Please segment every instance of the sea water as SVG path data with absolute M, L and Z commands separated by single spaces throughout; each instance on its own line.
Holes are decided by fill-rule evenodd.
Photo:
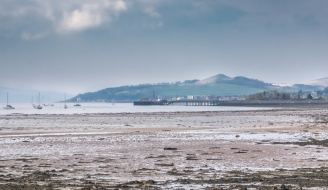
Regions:
M 70 114 L 93 113 L 108 113 L 141 112 L 181 112 L 212 111 L 217 111 L 252 110 L 257 110 L 271 109 L 273 108 L 268 108 L 244 107 L 220 106 L 134 106 L 133 103 L 114 103 L 116 104 L 108 103 L 81 103 L 81 106 L 74 106 L 75 103 L 65 103 L 69 107 L 66 109 L 64 109 L 64 103 L 54 103 L 54 106 L 45 106 L 41 109 L 37 109 L 31 108 L 30 104 L 26 103 L 14 103 L 10 104 L 16 109 L 11 109 L 9 110 L 3 109 L 4 104 L 0 110 L 0 115 L 7 114 L 17 113 L 28 114 Z

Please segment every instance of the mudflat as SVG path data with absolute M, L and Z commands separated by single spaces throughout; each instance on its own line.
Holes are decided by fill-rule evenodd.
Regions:
M 305 108 L 278 108 L 270 110 L 190 112 L 121 113 L 77 114 L 66 115 L 54 114 L 47 115 L 13 114 L 0 116 L 0 189 L 145 189 L 328 189 L 328 110 L 323 107 L 309 107 Z

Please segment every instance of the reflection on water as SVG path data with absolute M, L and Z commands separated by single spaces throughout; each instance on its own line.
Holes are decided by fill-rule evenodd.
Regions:
M 11 104 L 16 109 L 11 110 L 0 109 L 0 114 L 20 113 L 29 114 L 63 114 L 86 113 L 112 113 L 135 112 L 167 112 L 190 111 L 219 111 L 242 110 L 251 110 L 268 109 L 272 108 L 263 108 L 245 107 L 211 106 L 134 106 L 133 103 L 118 103 L 114 105 L 110 103 L 81 103 L 82 106 L 75 107 L 74 104 L 76 103 L 67 103 L 68 109 L 64 109 L 64 103 L 55 103 L 52 107 L 44 106 L 41 110 L 31 108 L 29 103 L 24 103 Z

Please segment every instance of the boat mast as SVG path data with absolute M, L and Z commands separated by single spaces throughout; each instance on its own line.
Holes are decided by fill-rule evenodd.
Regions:
M 8 102 L 8 91 L 7 94 L 7 105 L 9 105 Z

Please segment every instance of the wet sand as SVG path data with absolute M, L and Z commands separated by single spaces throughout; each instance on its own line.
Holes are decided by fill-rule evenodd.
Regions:
M 289 108 L 269 110 L 245 111 L 175 112 L 98 114 L 46 115 L 13 114 L 0 116 L 0 189 L 328 189 L 328 119 L 328 112 L 325 108 L 310 107 L 305 108 Z

